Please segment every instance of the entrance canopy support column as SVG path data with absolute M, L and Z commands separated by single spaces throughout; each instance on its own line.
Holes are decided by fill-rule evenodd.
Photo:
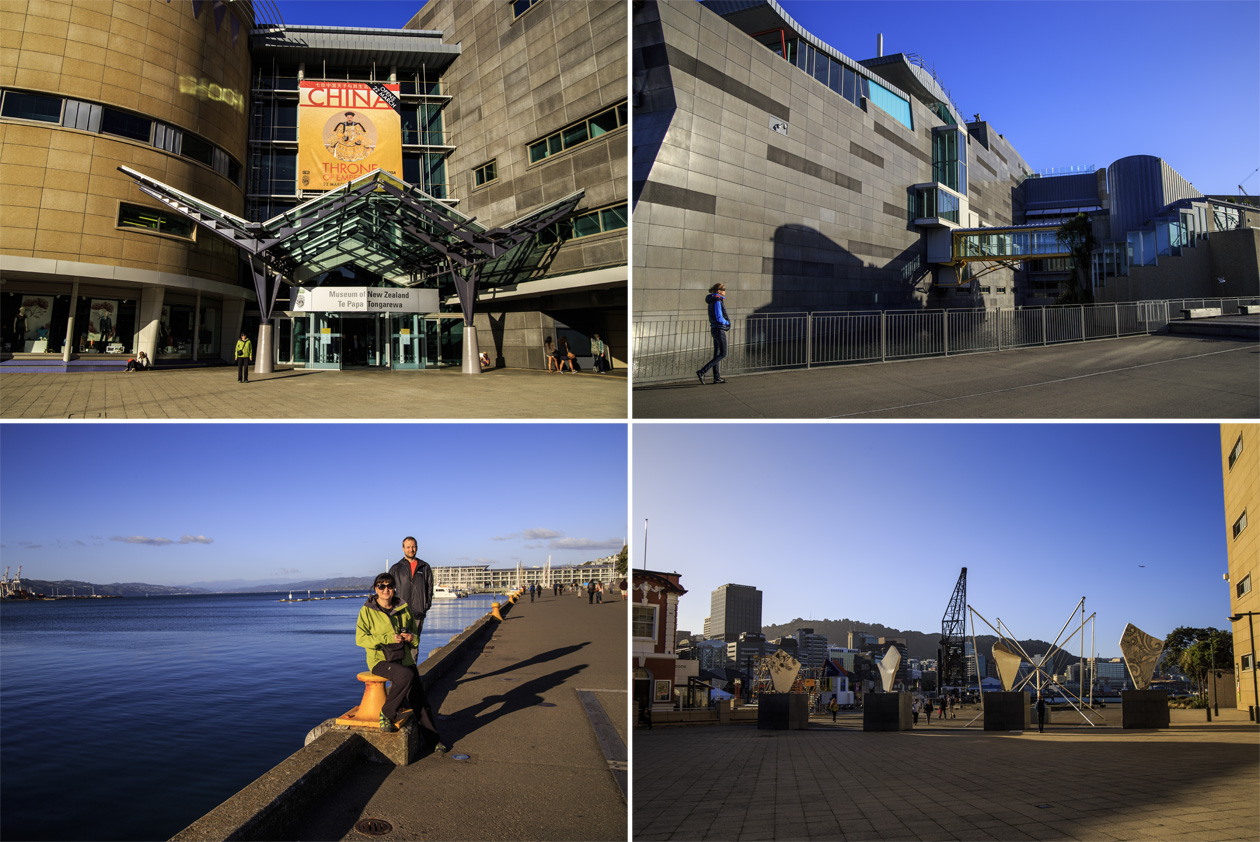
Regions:
M 260 310 L 260 320 L 259 333 L 255 355 L 255 372 L 261 374 L 274 372 L 274 327 L 272 323 L 272 315 L 282 279 L 278 273 L 274 273 L 264 264 L 251 255 L 248 261 Z
M 475 263 L 465 267 L 457 268 L 455 261 L 448 261 L 451 273 L 455 281 L 456 289 L 464 319 L 463 341 L 462 374 L 481 374 L 479 346 L 475 327 L 473 322 L 477 292 L 481 271 L 481 263 Z

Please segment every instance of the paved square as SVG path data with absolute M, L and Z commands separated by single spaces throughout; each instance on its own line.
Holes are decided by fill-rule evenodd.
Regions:
M 628 407 L 626 371 L 606 375 L 502 369 L 469 376 L 453 370 L 403 371 L 357 371 L 281 370 L 265 375 L 251 373 L 249 384 L 237 384 L 234 366 L 199 369 L 175 369 L 136 373 L 0 373 L 0 418 L 181 419 L 547 419 L 566 420 L 626 418 Z
M 956 719 L 906 732 L 862 732 L 860 713 L 842 716 L 840 726 L 816 718 L 808 731 L 761 731 L 750 725 L 638 728 L 633 732 L 633 839 L 638 840 L 1100 840 L 1253 840 L 1260 837 L 1260 733 L 1244 712 L 1222 710 L 1220 719 L 1206 725 L 1204 711 L 1172 711 L 1172 728 L 1152 731 L 1053 724 L 1045 732 L 1000 733 L 962 727 L 975 713 L 963 710 Z

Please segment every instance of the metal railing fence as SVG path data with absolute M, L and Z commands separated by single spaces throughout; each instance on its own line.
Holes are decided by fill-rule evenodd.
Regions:
M 728 354 L 721 366 L 722 374 L 953 355 L 1156 333 L 1166 328 L 1183 308 L 1220 307 L 1224 315 L 1237 314 L 1242 304 L 1260 304 L 1260 297 L 1210 299 L 1202 298 L 1080 305 L 1064 305 L 984 310 L 853 311 L 762 314 L 735 317 L 727 336 Z M 634 321 L 632 367 L 635 384 L 688 378 L 713 356 L 708 318 L 687 319 L 642 317 Z

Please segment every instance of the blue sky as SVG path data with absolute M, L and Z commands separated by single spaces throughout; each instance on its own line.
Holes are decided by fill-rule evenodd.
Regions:
M 849 619 L 926 632 L 938 631 L 961 568 L 968 567 L 968 602 L 993 624 L 1000 618 L 1017 637 L 1053 640 L 1083 595 L 1087 614 L 1097 612 L 1095 633 L 1099 654 L 1118 656 L 1118 640 L 1127 622 L 1161 639 L 1178 626 L 1228 627 L 1229 591 L 1221 576 L 1227 569 L 1218 426 L 1205 424 L 638 424 L 633 428 L 632 564 L 644 568 L 643 526 L 648 518 L 647 569 L 682 573 L 678 628 L 701 631 L 713 590 L 725 583 L 754 585 L 763 591 L 763 624 L 803 619 Z
M 884 33 L 884 54 L 917 53 L 936 74 L 969 121 L 977 112 L 1012 143 L 1033 170 L 1074 166 L 1105 167 L 1121 157 L 1138 154 L 1160 156 L 1203 193 L 1236 193 L 1239 182 L 1250 195 L 1260 194 L 1260 64 L 1260 4 L 1246 0 L 1171 2 L 1023 2 L 819 2 L 815 0 L 781 0 L 781 5 L 807 30 L 854 60 L 875 57 L 877 33 Z
M 237 579 L 306 579 L 371 575 L 401 556 L 401 540 L 409 534 L 418 538 L 420 556 L 436 566 L 482 563 L 497 567 L 517 564 L 578 563 L 618 553 L 626 536 L 627 436 L 625 424 L 345 424 L 8 424 L 0 428 L 0 531 L 4 563 L 31 579 L 170 584 Z
M 977 112 L 1008 138 L 1033 169 L 1091 166 L 1103 168 L 1121 157 L 1139 154 L 1160 156 L 1203 193 L 1236 193 L 1239 182 L 1250 195 L 1260 194 L 1260 39 L 1260 4 L 1246 0 L 1221 0 L 1092 2 L 1001 0 L 986 2 L 824 2 L 820 0 L 781 0 L 781 4 L 806 29 L 856 61 L 875 56 L 876 33 L 884 33 L 885 53 L 917 53 L 937 74 L 968 120 Z M 420 0 L 276 0 L 283 19 L 289 23 L 401 27 L 424 5 Z

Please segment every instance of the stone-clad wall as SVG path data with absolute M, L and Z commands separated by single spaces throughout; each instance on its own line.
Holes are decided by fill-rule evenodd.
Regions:
M 247 96 L 250 63 L 246 23 L 233 45 L 227 18 L 217 32 L 209 9 L 194 19 L 190 3 L 155 3 L 148 0 L 85 0 L 4 3 L 0 10 L 0 86 L 37 94 L 54 94 L 123 109 L 191 131 L 223 147 L 245 166 L 247 109 L 243 98 L 237 106 L 223 100 Z M 236 257 L 214 237 L 199 231 L 196 242 L 118 228 L 118 202 L 157 207 L 115 168 L 122 163 L 238 214 L 243 206 L 243 191 L 207 166 L 140 142 L 33 121 L 0 120 L 0 215 L 5 221 L 0 253 L 13 256 L 122 266 L 237 283 Z M 219 100 L 205 96 L 210 82 L 219 86 Z M 200 97 L 192 80 L 205 81 Z
M 912 100 L 913 132 L 872 104 L 862 110 L 768 50 L 712 12 L 695 3 L 645 3 L 634 11 L 636 118 L 644 117 L 642 137 L 636 121 L 634 303 L 636 316 L 704 317 L 703 292 L 715 281 L 727 284 L 734 313 L 928 306 L 976 306 L 983 303 L 969 291 L 965 298 L 928 293 L 932 277 L 921 232 L 909 223 L 909 185 L 932 181 L 931 130 L 942 121 L 917 100 Z M 1010 224 L 1012 172 L 1023 160 L 1000 138 L 987 150 L 973 142 L 968 154 L 970 182 L 981 187 L 980 211 L 988 224 Z M 786 137 L 771 127 L 786 122 Z

